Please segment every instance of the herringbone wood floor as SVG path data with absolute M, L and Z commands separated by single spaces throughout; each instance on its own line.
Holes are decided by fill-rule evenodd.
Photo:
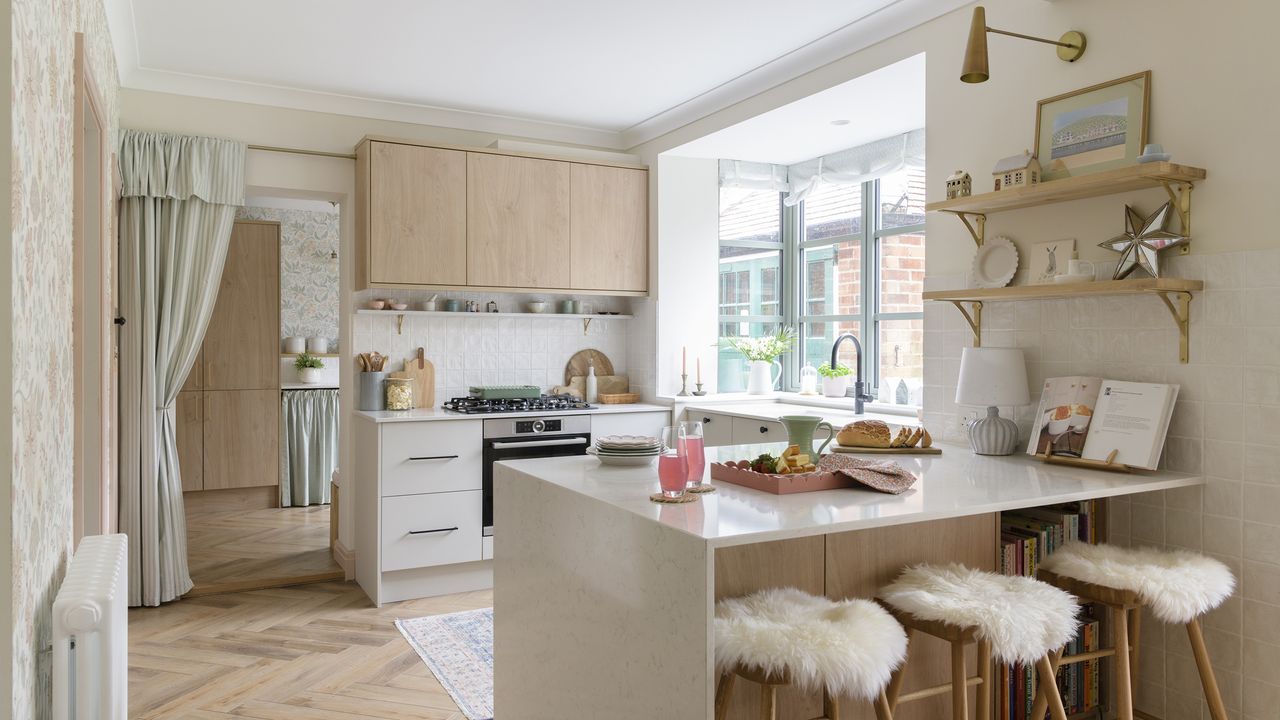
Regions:
M 198 720 L 253 718 L 264 720 L 355 720 L 365 718 L 405 720 L 465 720 L 453 702 L 394 626 L 392 620 L 491 607 L 491 590 L 397 603 L 377 610 L 355 583 L 333 582 L 184 599 L 158 608 L 132 608 L 129 618 L 129 716 L 134 719 L 179 718 Z
M 188 507 L 187 516 L 189 570 L 194 584 L 192 595 L 292 584 L 299 582 L 342 579 L 342 570 L 332 558 L 329 543 L 329 506 L 318 506 L 243 510 L 199 510 Z

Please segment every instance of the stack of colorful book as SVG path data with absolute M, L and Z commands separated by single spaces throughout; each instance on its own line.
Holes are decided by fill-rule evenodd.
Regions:
M 1007 575 L 1034 577 L 1039 564 L 1055 550 L 1067 542 L 1077 541 L 1095 543 L 1099 540 L 1100 504 L 1095 500 L 1007 512 L 1001 517 L 1001 571 Z M 1098 707 L 1102 694 L 1099 689 L 1100 659 L 1061 668 L 1057 676 L 1065 707 L 1069 713 L 1083 713 Z M 1035 668 L 1008 666 L 1004 670 L 998 690 L 998 717 L 1002 720 L 1028 720 L 1035 697 Z M 1099 649 L 1101 633 L 1099 618 L 1102 610 L 1089 606 L 1084 609 L 1080 634 L 1067 646 L 1066 655 L 1072 655 Z

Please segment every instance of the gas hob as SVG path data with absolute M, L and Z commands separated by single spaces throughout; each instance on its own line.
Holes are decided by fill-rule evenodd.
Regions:
M 543 413 L 560 411 L 593 409 L 595 407 L 578 398 L 568 395 L 543 395 L 537 398 L 521 398 L 482 400 L 474 397 L 457 397 L 442 403 L 442 408 L 464 414 L 529 413 Z

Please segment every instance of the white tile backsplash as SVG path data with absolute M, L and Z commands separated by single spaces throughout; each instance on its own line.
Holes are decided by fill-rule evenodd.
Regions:
M 1015 409 L 1014 417 L 1027 435 L 1042 380 L 1047 377 L 1081 374 L 1179 384 L 1181 388 L 1162 463 L 1172 469 L 1204 473 L 1209 484 L 1195 490 L 1113 500 L 1111 541 L 1182 548 L 1208 553 L 1235 569 L 1240 586 L 1236 596 L 1206 618 L 1207 639 L 1232 717 L 1251 709 L 1250 717 L 1265 717 L 1256 709 L 1269 699 L 1269 685 L 1252 684 L 1237 669 L 1257 666 L 1249 658 L 1280 657 L 1280 555 L 1280 307 L 1280 250 L 1167 258 L 1167 276 L 1204 279 L 1207 288 L 1192 301 L 1191 363 L 1178 363 L 1178 333 L 1165 307 L 1156 296 L 988 303 L 984 310 L 984 346 L 1022 347 L 1027 359 L 1032 405 Z M 925 422 L 938 436 L 964 442 L 959 416 L 970 409 L 953 404 L 959 354 L 973 339 L 959 313 L 951 305 L 930 302 L 925 311 Z M 1158 714 L 1178 708 L 1179 717 L 1208 718 L 1199 696 L 1178 689 L 1179 684 L 1198 687 L 1182 628 L 1167 628 L 1170 647 L 1143 654 L 1140 687 L 1141 708 Z M 929 276 L 925 286 L 930 290 L 963 287 L 963 275 Z M 1161 636 L 1144 626 L 1144 638 Z M 1274 667 L 1266 682 L 1275 683 Z
M 397 333 L 395 311 L 383 311 L 378 314 L 356 314 L 353 324 L 354 353 L 376 350 L 391 357 L 386 369 L 396 371 L 421 347 L 436 369 L 436 403 L 466 394 L 468 386 L 482 384 L 533 384 L 545 391 L 564 382 L 564 368 L 571 356 L 581 349 L 598 349 L 610 359 L 616 374 L 627 374 L 632 319 L 593 318 L 584 335 L 582 320 L 546 313 L 514 318 L 484 317 L 484 313 L 458 313 L 458 317 L 406 315 L 402 333 Z M 355 307 L 362 308 L 369 299 L 394 297 L 416 309 L 435 293 L 400 290 L 367 290 L 356 294 Z M 493 298 L 502 312 L 519 312 L 525 302 L 535 295 L 451 293 L 446 297 L 480 301 L 482 306 Z M 590 303 L 593 311 L 611 310 L 630 314 L 629 300 L 622 298 L 579 296 L 580 301 Z M 553 308 L 557 296 L 537 295 Z

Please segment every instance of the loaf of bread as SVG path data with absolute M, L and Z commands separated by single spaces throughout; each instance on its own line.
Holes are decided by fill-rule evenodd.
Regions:
M 842 446 L 851 447 L 867 447 L 886 448 L 890 446 L 892 435 L 889 427 L 886 423 L 876 420 L 864 420 L 845 425 L 836 435 L 837 442 Z

